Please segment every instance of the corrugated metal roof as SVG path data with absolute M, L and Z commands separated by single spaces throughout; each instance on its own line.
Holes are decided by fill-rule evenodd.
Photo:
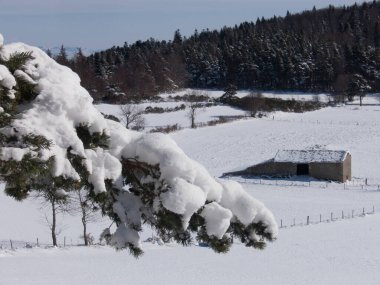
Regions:
M 274 159 L 275 162 L 280 162 L 303 163 L 308 163 L 313 162 L 317 163 L 332 162 L 340 162 L 344 161 L 346 157 L 349 152 L 347 151 L 325 150 L 281 150 L 277 152 L 277 153 Z

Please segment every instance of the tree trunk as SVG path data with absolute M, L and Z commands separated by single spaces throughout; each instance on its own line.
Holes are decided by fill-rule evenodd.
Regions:
M 51 202 L 52 208 L 52 219 L 51 232 L 53 244 L 53 246 L 57 246 L 56 226 L 56 206 L 54 198 Z
M 83 231 L 83 237 L 85 246 L 88 246 L 89 245 L 87 233 L 87 223 L 85 217 L 85 216 L 82 217 Z M 85 213 L 82 214 L 85 215 Z

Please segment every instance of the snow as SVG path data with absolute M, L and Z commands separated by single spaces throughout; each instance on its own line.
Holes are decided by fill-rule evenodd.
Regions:
M 206 231 L 209 236 L 214 236 L 221 239 L 226 232 L 230 224 L 230 220 L 232 219 L 233 215 L 231 211 L 227 209 L 222 207 L 213 201 L 212 203 L 206 205 L 203 210 L 201 214 L 206 220 Z
M 17 70 L 14 72 L 14 76 L 21 79 L 26 82 L 30 83 L 31 84 L 36 84 L 36 83 L 28 74 L 21 70 Z
M 279 150 L 274 158 L 274 162 L 280 162 L 303 163 L 307 163 L 312 162 L 316 163 L 331 162 L 340 162 L 344 161 L 349 152 L 345 151 L 321 150 Z
M 10 90 L 11 89 L 16 85 L 16 81 L 15 79 L 10 72 L 4 65 L 0 65 L 0 81 L 1 85 Z
M 4 161 L 13 160 L 17 161 L 21 161 L 26 153 L 30 153 L 27 150 L 18 148 L 10 147 L 4 147 L 0 149 L 0 159 Z
M 199 209 L 203 206 L 206 201 L 206 196 L 202 189 L 195 185 L 193 185 L 180 178 L 176 178 L 173 182 L 173 187 L 169 191 L 165 192 L 160 196 L 162 200 L 163 206 L 167 209 L 175 213 L 182 215 L 183 228 L 186 229 L 190 220 L 191 216 Z
M 122 168 L 120 161 L 109 153 L 105 151 L 101 148 L 97 148 L 94 150 L 85 149 L 86 155 L 86 163 L 87 169 L 90 173 L 89 180 L 94 186 L 96 193 L 106 192 L 105 179 L 115 180 L 114 181 L 118 180 L 121 174 Z
M 51 284 L 61 285 L 69 283 L 73 285 L 88 284 L 100 285 L 108 283 L 117 285 L 122 284 L 159 285 L 164 284 L 199 285 L 214 284 L 226 285 L 233 284 L 293 284 L 297 285 L 308 284 L 341 284 L 354 285 L 359 284 L 378 285 L 380 277 L 378 269 L 380 249 L 378 245 L 380 214 L 348 221 L 301 227 L 283 230 L 279 239 L 263 251 L 251 251 L 242 246 L 234 246 L 228 254 L 218 255 L 202 247 L 191 247 L 146 245 L 146 255 L 137 261 L 127 254 L 105 247 L 94 247 L 90 248 L 78 247 L 62 249 L 55 248 L 45 249 L 20 249 L 16 251 L 0 251 L 1 284 L 36 284 L 40 285 Z

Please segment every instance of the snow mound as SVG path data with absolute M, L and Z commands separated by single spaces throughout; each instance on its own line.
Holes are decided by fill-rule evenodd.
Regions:
M 1 148 L 0 160 L 21 160 L 26 153 L 32 153 L 45 160 L 54 159 L 54 166 L 51 174 L 56 177 L 70 178 L 79 181 L 81 178 L 76 169 L 70 162 L 69 155 L 74 154 L 82 158 L 88 173 L 88 181 L 94 188 L 95 193 L 107 192 L 106 181 L 112 181 L 113 187 L 121 191 L 114 198 L 113 212 L 118 216 L 118 227 L 111 240 L 116 247 L 122 248 L 129 244 L 139 248 L 141 244 L 138 229 L 141 219 L 142 203 L 140 199 L 128 192 L 123 185 L 123 159 L 135 159 L 146 164 L 158 166 L 161 174 L 160 181 L 164 181 L 169 189 L 157 197 L 156 205 L 161 205 L 166 209 L 181 216 L 183 229 L 186 230 L 192 215 L 200 211 L 205 220 L 208 234 L 221 238 L 227 231 L 231 221 L 237 219 L 244 225 L 261 222 L 267 227 L 267 232 L 276 238 L 277 226 L 271 213 L 262 204 L 246 193 L 238 183 L 221 183 L 212 178 L 203 166 L 189 158 L 168 136 L 153 134 L 143 134 L 128 130 L 118 123 L 105 119 L 93 105 L 91 96 L 80 84 L 80 78 L 67 67 L 59 65 L 41 50 L 22 43 L 15 43 L 2 46 L 0 56 L 5 60 L 17 52 L 31 52 L 33 57 L 21 70 L 16 70 L 13 75 L 5 66 L 0 65 L 0 84 L 10 90 L 15 87 L 17 78 L 34 84 L 38 95 L 34 100 L 24 106 L 21 113 L 13 120 L 11 125 L 0 130 L 3 134 L 17 136 L 32 134 L 43 136 L 51 142 L 51 146 L 47 149 L 38 150 L 36 155 L 32 149 L 24 148 Z M 105 133 L 108 137 L 108 148 L 87 148 L 78 134 L 77 127 L 86 126 L 91 135 Z M 0 46 L 4 41 L 0 35 Z M 213 202 L 206 205 L 206 201 Z

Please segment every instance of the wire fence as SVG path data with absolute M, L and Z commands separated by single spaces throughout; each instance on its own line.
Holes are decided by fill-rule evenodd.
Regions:
M 373 205 L 366 208 L 366 207 L 351 209 L 350 210 L 346 209 L 338 211 L 333 211 L 326 213 L 307 215 L 301 218 L 300 217 L 296 218 L 288 219 L 279 219 L 278 224 L 280 229 L 284 229 L 302 226 L 317 225 L 315 224 L 328 223 L 352 219 L 361 217 L 365 217 L 368 215 L 372 215 L 376 213 L 376 211 L 380 212 L 380 205 Z
M 320 188 L 325 189 L 327 188 L 345 190 L 353 190 L 376 191 L 380 191 L 380 179 L 364 178 L 355 178 L 350 181 L 343 183 L 337 183 L 328 181 L 312 180 L 298 180 L 275 178 L 246 177 L 234 177 L 233 180 L 234 180 L 243 184 L 248 184 L 263 185 L 283 187 L 305 187 Z M 228 179 L 232 179 L 231 177 L 225 177 Z
M 274 115 L 261 119 L 263 120 L 270 121 L 274 121 L 287 123 L 287 122 L 303 124 L 320 125 L 344 126 L 357 126 L 364 127 L 362 126 L 371 127 L 375 127 L 380 126 L 380 123 L 375 122 L 361 121 L 347 121 L 319 120 L 305 119 L 293 118 L 286 118 L 277 117 Z
M 22 241 L 14 239 L 4 240 L 0 240 L 0 250 L 14 250 L 22 248 L 28 248 L 26 249 L 37 248 L 54 248 L 54 246 L 50 243 L 43 242 L 41 243 L 37 237 L 35 241 Z M 58 242 L 58 247 L 62 248 L 75 246 L 79 246 L 82 244 L 74 243 L 73 244 L 73 240 L 66 237 L 63 238 L 63 239 Z

